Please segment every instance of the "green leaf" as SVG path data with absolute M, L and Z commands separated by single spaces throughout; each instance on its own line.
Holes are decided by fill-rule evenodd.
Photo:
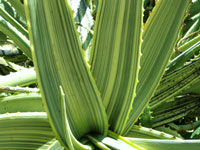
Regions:
M 24 86 L 32 84 L 37 82 L 35 70 L 34 72 L 34 68 L 27 68 L 29 69 L 24 69 L 20 71 L 14 73 L 10 73 L 9 75 L 4 76 L 0 76 L 0 87 L 7 86 Z
M 178 138 L 176 137 L 183 139 L 183 137 L 180 137 L 182 136 L 178 133 L 179 132 L 172 127 L 174 127 L 177 125 L 173 124 L 175 125 L 171 125 L 174 123 L 171 123 L 167 124 L 167 126 L 160 126 L 154 129 L 160 131 L 161 133 L 168 134 L 172 135 L 174 138 Z M 168 126 L 169 124 L 169 128 Z
M 0 59 L 0 75 L 6 75 L 10 73 L 10 72 L 14 72 L 16 70 L 12 68 L 12 64 L 11 66 L 7 61 L 6 63 L 6 59 L 5 61 L 1 56 Z M 0 47 L 0 56 L 1 54 L 1 45 Z
M 192 138 L 196 135 L 199 135 L 200 133 L 200 127 L 199 127 L 196 129 L 195 130 L 192 134 L 190 138 Z
M 24 6 L 21 1 L 22 0 L 8 0 L 15 9 L 20 16 L 25 20 L 26 20 L 26 18 Z
M 110 128 L 118 134 L 122 134 L 125 126 L 128 119 L 131 108 L 135 94 L 136 85 L 138 81 L 138 77 L 140 56 L 141 39 L 142 19 L 142 9 L 143 1 L 133 0 L 122 1 L 120 0 L 113 0 L 105 1 L 100 1 L 100 2 L 97 14 L 97 18 L 93 40 L 92 46 L 91 65 L 91 70 L 96 81 L 97 86 L 101 93 L 103 101 L 109 120 Z
M 182 118 L 186 116 L 190 113 L 198 109 L 200 105 L 200 102 L 198 97 L 193 97 L 189 95 L 185 95 L 187 96 L 180 96 L 182 97 L 175 99 L 173 102 L 172 99 L 168 99 L 168 102 L 164 103 L 161 105 L 160 105 L 154 109 L 152 110 L 154 111 L 153 116 L 154 118 L 152 119 L 153 123 L 153 125 L 152 127 L 154 128 L 158 126 L 164 125 L 171 122 Z
M 136 148 L 131 145 L 130 145 L 119 139 L 116 139 L 111 137 L 107 137 L 100 135 L 92 135 L 93 139 L 94 139 L 99 142 L 102 143 L 107 146 L 114 150 L 116 149 L 117 150 L 145 150 L 141 148 L 141 149 Z
M 59 141 L 66 147 L 68 147 L 68 140 L 65 135 L 66 125 L 63 125 L 64 120 L 61 105 L 60 91 L 59 86 L 61 86 L 66 96 L 65 105 L 66 103 L 66 113 L 68 117 L 69 125 L 73 135 L 77 139 L 90 132 L 96 132 L 105 135 L 107 132 L 108 126 L 106 114 L 100 95 L 89 71 L 83 59 L 81 51 L 81 46 L 77 35 L 75 26 L 68 3 L 64 0 L 57 1 L 57 0 L 46 1 L 36 0 L 27 0 L 25 4 L 26 8 L 30 37 L 32 45 L 33 55 L 40 87 L 46 110 L 52 127 Z
M 200 81 L 197 81 L 197 82 L 193 84 L 189 87 L 187 89 L 183 90 L 182 94 L 192 93 L 195 94 L 200 94 Z
M 21 94 L 13 95 L 5 97 L 0 98 L 0 114 L 7 113 L 7 112 L 11 113 L 20 112 L 44 112 L 44 110 L 42 106 L 42 99 L 40 94 L 38 93 L 31 93 L 27 94 Z
M 47 149 L 55 150 L 53 148 L 63 149 L 58 141 L 55 140 L 55 136 L 52 131 L 50 126 L 47 120 L 46 113 L 37 112 L 33 112 L 23 113 L 17 112 L 19 113 L 0 114 L 0 149 L 5 150 L 26 150 L 28 149 L 33 150 L 38 149 L 42 150 Z
M 24 30 L 22 26 L 14 20 L 12 20 L 11 16 L 4 11 L 2 11 L 1 13 L 0 11 L 1 15 L 2 15 L 2 12 L 5 12 L 5 16 L 6 16 L 11 19 L 7 20 L 6 20 L 3 16 L 0 16 L 0 31 L 1 31 L 8 36 L 9 36 L 9 38 L 13 40 L 17 45 L 25 54 L 25 55 L 31 59 L 32 58 L 30 48 L 30 43 L 28 37 L 27 39 L 28 33 L 27 34 L 26 30 Z M 4 10 L 1 8 L 0 6 L 0 10 Z M 9 21 L 11 22 L 8 22 Z
M 141 67 L 139 74 L 139 82 L 137 86 L 136 93 L 136 98 L 134 99 L 133 106 L 126 128 L 126 133 L 130 129 L 144 109 L 148 103 L 156 88 L 162 76 L 170 57 L 177 39 L 180 28 L 187 8 L 190 1 L 188 0 L 178 0 L 174 1 L 170 0 L 159 0 L 157 3 L 144 28 L 142 48 Z
M 2 32 L 0 32 L 0 44 L 2 44 L 6 43 L 7 39 L 7 36 Z
M 104 144 L 98 139 L 90 135 L 87 135 L 87 138 L 96 146 L 102 150 L 112 150 Z
M 126 139 L 136 144 L 140 145 L 149 150 L 173 150 L 171 149 L 176 150 L 185 150 L 187 149 L 192 150 L 198 150 L 200 145 L 200 140 L 165 140 L 149 139 L 140 139 L 132 138 L 128 138 Z
M 128 137 L 138 138 L 153 139 L 172 139 L 170 140 L 174 139 L 172 140 L 179 139 L 180 141 L 180 138 L 178 138 L 169 134 L 162 132 L 160 132 L 160 131 L 149 128 L 138 126 L 134 125 L 131 129 L 125 136 Z
M 160 83 L 155 92 L 153 97 L 151 98 L 150 105 L 151 109 L 153 109 L 157 107 L 164 102 L 169 99 L 175 96 L 181 92 L 182 90 L 186 89 L 193 84 L 200 80 L 199 73 L 200 75 L 200 59 L 197 59 L 191 63 L 187 65 L 186 65 L 178 70 L 163 77 Z
M 64 129 L 64 133 L 66 139 L 67 139 L 66 143 L 67 142 L 69 148 L 72 150 L 80 149 L 82 150 L 86 149 L 84 150 L 91 150 L 93 149 L 89 147 L 89 146 L 81 144 L 79 141 L 77 141 L 75 137 L 74 137 L 69 124 L 68 117 L 66 113 L 66 103 L 65 105 L 66 98 L 63 90 L 61 86 L 60 86 L 61 102 L 61 109 L 63 125 L 65 127 Z
M 3 18 L 6 18 L 4 19 L 10 22 L 8 23 L 10 23 L 14 26 L 15 26 L 17 30 L 21 32 L 22 34 L 28 38 L 28 32 L 16 19 L 5 10 L 4 5 L 1 4 L 0 7 L 0 13 Z
M 167 68 L 166 72 L 170 72 L 183 66 L 187 61 L 191 59 L 191 57 L 195 55 L 195 54 L 199 52 L 200 48 L 200 35 L 196 37 L 191 40 L 180 47 L 178 49 L 179 53 L 180 52 L 182 53 L 180 54 L 176 57 L 170 61 L 169 66 L 168 64 Z

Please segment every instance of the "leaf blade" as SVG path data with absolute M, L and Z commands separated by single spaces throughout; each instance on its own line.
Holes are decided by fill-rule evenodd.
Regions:
M 131 0 L 126 1 L 116 0 L 111 1 L 100 1 L 99 8 L 97 16 L 97 24 L 95 30 L 92 48 L 91 63 L 91 70 L 96 81 L 97 86 L 102 94 L 103 102 L 107 112 L 111 129 L 120 134 L 122 133 L 128 118 L 133 100 L 135 96 L 135 90 L 138 79 L 139 64 L 140 56 L 142 17 L 142 7 L 143 1 Z
M 34 62 L 36 66 L 37 74 L 39 81 L 44 102 L 51 125 L 61 143 L 67 147 L 66 138 L 64 134 L 64 130 L 65 126 L 62 125 L 63 120 L 62 119 L 60 100 L 60 94 L 59 86 L 63 86 L 63 90 L 67 97 L 66 101 L 67 112 L 66 112 L 69 117 L 69 123 L 74 137 L 78 139 L 88 132 L 98 132 L 102 134 L 106 134 L 108 125 L 105 111 L 100 96 L 89 71 L 83 59 L 80 45 L 71 13 L 68 5 L 65 0 L 58 1 L 54 0 L 52 1 L 28 0 L 26 4 L 29 16 L 27 16 L 31 24 L 30 38 L 34 47 Z M 36 11 L 39 15 L 34 15 Z
M 126 133 L 135 122 L 145 107 L 148 103 L 160 80 L 163 74 L 165 68 L 171 55 L 174 46 L 176 41 L 181 24 L 187 8 L 189 4 L 189 0 L 185 1 L 178 0 L 176 1 L 171 1 L 159 0 L 154 9 L 144 28 L 142 48 L 141 67 L 139 74 L 139 82 L 137 86 L 137 90 L 136 97 L 134 100 L 129 120 L 126 127 Z

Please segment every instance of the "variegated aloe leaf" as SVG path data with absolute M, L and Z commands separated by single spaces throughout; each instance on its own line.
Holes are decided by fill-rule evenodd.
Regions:
M 125 136 L 127 137 L 138 138 L 153 139 L 165 139 L 178 140 L 182 140 L 181 138 L 174 136 L 170 134 L 165 133 L 157 130 L 151 129 L 153 128 L 148 128 L 140 126 L 138 126 L 134 125 Z
M 194 150 L 198 150 L 200 145 L 200 141 L 198 140 L 174 140 L 152 139 L 133 138 L 128 138 L 126 139 L 136 144 L 141 145 L 146 149 L 149 150 L 168 150 L 173 149 L 180 150 L 187 149 Z
M 177 39 L 182 22 L 187 8 L 190 1 L 188 0 L 183 0 L 185 1 L 179 0 L 174 1 L 172 0 L 159 0 L 156 5 L 150 17 L 144 27 L 143 40 L 142 47 L 141 68 L 139 72 L 139 83 L 137 86 L 136 98 L 134 99 L 133 106 L 126 128 L 126 131 L 128 131 L 137 119 L 142 112 L 152 96 L 162 76 L 170 57 Z
M 100 94 L 90 73 L 84 61 L 81 51 L 81 45 L 78 39 L 70 8 L 68 4 L 65 0 L 53 0 L 49 1 L 33 0 L 27 0 L 25 4 L 26 6 L 27 15 L 30 37 L 32 45 L 33 55 L 40 87 L 41 87 L 41 91 L 48 116 L 53 129 L 57 137 L 66 148 L 68 145 L 68 139 L 65 132 L 67 127 L 63 122 L 65 117 L 63 115 L 61 106 L 60 85 L 63 89 L 63 92 L 66 96 L 66 112 L 68 119 L 70 128 L 74 137 L 78 139 L 86 134 L 90 132 L 97 132 L 101 134 L 106 134 L 108 126 L 106 113 L 101 100 Z
M 0 76 L 0 87 L 9 86 L 26 86 L 37 82 L 35 70 L 34 72 L 34 68 L 29 68 L 27 69 L 23 69 L 17 72 L 11 73 L 8 75 L 4 76 Z
M 92 48 L 91 70 L 96 81 L 97 86 L 101 93 L 104 105 L 106 109 L 109 120 L 110 128 L 119 134 L 123 133 L 123 131 L 129 115 L 135 95 L 135 90 L 138 78 L 140 55 L 142 20 L 142 9 L 143 1 L 133 0 L 122 1 L 120 0 L 102 0 L 100 2 L 97 14 L 97 18 Z
M 17 94 L 5 97 L 1 97 L 0 100 L 0 114 L 3 114 L 9 112 L 9 113 L 22 112 L 45 112 L 42 106 L 42 101 L 41 94 L 37 93 L 28 93 L 26 94 Z
M 36 150 L 62 150 L 64 149 L 60 144 L 55 138 L 55 136 L 47 120 L 47 118 L 46 113 L 36 112 L 28 112 L 26 113 L 14 113 L 0 114 L 0 149 L 3 150 L 23 150 L 27 149 L 32 150 L 38 149 Z

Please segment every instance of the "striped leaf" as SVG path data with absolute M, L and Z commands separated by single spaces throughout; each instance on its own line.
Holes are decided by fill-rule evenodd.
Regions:
M 133 138 L 128 138 L 126 139 L 136 144 L 142 145 L 145 149 L 150 150 L 169 150 L 173 149 L 180 150 L 188 149 L 193 150 L 198 150 L 200 145 L 200 141 L 198 140 L 171 140 L 155 139 L 141 139 L 137 138 L 139 139 Z
M 172 135 L 165 133 L 164 133 L 160 131 L 149 128 L 144 127 L 140 126 L 138 126 L 134 125 L 131 129 L 125 136 L 127 137 L 138 138 L 153 139 L 165 139 L 178 140 L 182 140 L 182 139 Z
M 9 112 L 9 113 L 22 112 L 44 112 L 44 110 L 42 106 L 42 99 L 40 94 L 38 93 L 31 93 L 27 94 L 21 94 L 13 95 L 5 97 L 0 98 L 0 114 L 3 114 Z
M 32 58 L 30 48 L 30 44 L 29 40 L 24 33 L 24 31 L 20 30 L 18 30 L 20 27 L 18 23 L 13 21 L 12 23 L 7 20 L 1 16 L 0 17 L 0 31 L 1 31 L 8 36 L 9 36 L 9 38 L 13 40 L 17 45 L 25 54 L 25 55 L 31 59 Z M 1 7 L 0 9 L 1 11 Z M 27 35 L 28 37 L 28 34 Z
M 187 8 L 190 1 L 188 0 L 183 0 L 185 1 L 179 0 L 174 1 L 172 0 L 159 0 L 156 5 L 150 17 L 144 27 L 143 40 L 142 47 L 141 68 L 139 72 L 139 84 L 137 85 L 137 89 L 136 98 L 134 99 L 133 106 L 126 128 L 126 133 L 130 129 L 144 109 L 148 103 L 152 96 L 158 84 L 161 79 L 166 66 L 168 62 L 176 42 L 181 25 Z
M 48 116 L 52 127 L 57 137 L 62 144 L 68 147 L 68 139 L 65 134 L 65 131 L 67 127 L 63 122 L 65 117 L 63 115 L 61 106 L 60 85 L 63 89 L 63 91 L 66 95 L 66 113 L 68 117 L 69 125 L 73 136 L 78 139 L 89 132 L 95 132 L 106 135 L 108 126 L 106 114 L 101 98 L 90 73 L 83 59 L 81 51 L 81 45 L 78 38 L 70 9 L 68 3 L 64 0 L 53 0 L 49 1 L 33 0 L 27 0 L 25 4 L 26 6 L 27 16 L 30 36 L 33 53 L 33 58 L 35 65 L 43 99 Z
M 173 71 L 183 66 L 184 64 L 185 63 L 193 57 L 194 57 L 195 54 L 199 54 L 198 53 L 200 49 L 200 35 L 196 37 L 191 40 L 178 48 L 178 51 L 182 53 L 180 54 L 171 60 L 170 61 L 170 62 L 167 67 L 166 72 L 168 72 L 168 73 Z
M 0 114 L 0 149 L 3 150 L 36 150 L 34 149 L 43 150 L 62 150 L 64 149 L 60 144 L 59 142 L 55 140 L 55 136 L 52 131 L 47 119 L 46 113 L 34 112 L 30 113 L 14 113 Z
M 155 92 L 153 97 L 151 99 L 150 104 L 149 104 L 152 110 L 157 107 L 161 104 L 172 98 L 177 95 L 181 92 L 189 87 L 193 84 L 200 80 L 200 75 L 199 77 L 200 71 L 200 59 L 197 59 L 191 63 L 187 65 L 186 65 L 178 70 L 177 70 L 172 73 L 168 74 L 168 75 L 163 77 L 160 83 Z
M 100 2 L 97 14 L 97 19 L 96 23 L 92 49 L 91 70 L 96 81 L 97 86 L 101 93 L 104 105 L 106 109 L 109 120 L 110 128 L 119 134 L 123 133 L 123 131 L 129 115 L 135 95 L 135 90 L 138 79 L 139 66 L 140 56 L 141 34 L 142 20 L 142 7 L 143 1 L 133 0 L 122 1 L 120 0 L 102 0 Z
M 35 70 L 34 72 L 34 68 L 27 68 L 29 69 L 24 69 L 17 72 L 11 73 L 8 75 L 4 76 L 0 76 L 0 87 L 7 86 L 24 86 L 32 84 L 37 82 Z

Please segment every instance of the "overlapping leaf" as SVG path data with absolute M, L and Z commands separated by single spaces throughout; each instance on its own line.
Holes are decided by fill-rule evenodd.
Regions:
M 28 150 L 26 149 L 33 150 L 37 149 L 40 150 L 48 149 L 51 150 L 56 150 L 54 149 L 62 150 L 64 149 L 60 144 L 59 142 L 55 140 L 55 136 L 52 131 L 47 119 L 46 113 L 33 112 L 31 113 L 20 113 L 0 114 L 0 150 Z
M 79 138 L 88 133 L 89 132 L 97 132 L 102 134 L 106 134 L 108 128 L 106 114 L 101 99 L 100 94 L 97 89 L 91 75 L 86 66 L 81 52 L 81 48 L 71 14 L 71 10 L 65 0 L 56 1 L 56 0 L 47 1 L 35 0 L 28 0 L 26 4 L 28 24 L 30 28 L 30 37 L 32 44 L 33 53 L 34 57 L 34 61 L 36 68 L 46 109 L 52 126 L 58 138 L 66 147 L 68 146 L 65 134 L 66 126 L 62 124 L 64 122 L 62 114 L 60 90 L 59 88 L 61 85 L 66 96 L 66 111 L 68 118 L 70 128 L 75 138 Z

